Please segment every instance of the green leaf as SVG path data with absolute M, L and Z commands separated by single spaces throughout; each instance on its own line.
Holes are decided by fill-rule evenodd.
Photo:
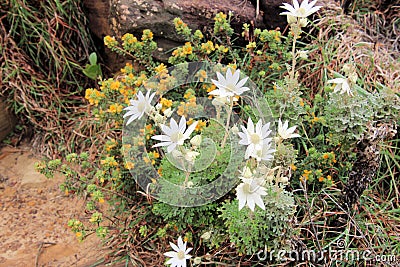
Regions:
M 97 56 L 95 52 L 92 52 L 89 57 L 89 61 L 91 65 L 96 65 L 97 63 Z

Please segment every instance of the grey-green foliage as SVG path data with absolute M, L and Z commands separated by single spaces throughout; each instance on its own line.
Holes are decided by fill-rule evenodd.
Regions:
M 327 126 L 329 131 L 329 135 L 328 137 L 333 144 L 343 143 L 345 144 L 349 144 L 359 139 L 365 131 L 367 123 L 374 118 L 374 107 L 373 103 L 368 95 L 356 94 L 353 98 L 347 95 L 335 93 L 331 93 L 325 107 L 324 112 Z
M 324 110 L 326 122 L 326 124 L 329 130 L 329 135 L 328 137 L 333 144 L 341 143 L 347 145 L 358 140 L 362 135 L 364 133 L 369 122 L 380 120 L 381 121 L 399 121 L 400 99 L 394 92 L 387 88 L 383 88 L 380 92 L 370 93 L 357 93 L 352 97 L 335 93 L 331 93 Z
M 238 199 L 225 203 L 220 210 L 221 214 L 220 216 L 224 221 L 231 242 L 235 244 L 239 252 L 249 255 L 256 253 L 260 250 L 266 248 L 277 251 L 281 249 L 288 249 L 290 239 L 293 233 L 293 228 L 291 222 L 295 212 L 295 206 L 294 199 L 291 194 L 279 188 L 271 187 L 268 191 L 268 195 L 263 198 L 266 209 L 263 210 L 257 206 L 254 212 L 246 207 L 239 211 L 238 208 Z

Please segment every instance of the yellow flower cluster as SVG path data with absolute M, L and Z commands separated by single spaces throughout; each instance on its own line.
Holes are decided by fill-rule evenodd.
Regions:
M 161 105 L 162 103 L 162 109 L 160 110 L 164 111 L 172 106 L 173 102 L 172 100 L 169 100 L 165 98 L 161 98 L 160 101 Z
M 126 161 L 124 164 L 124 167 L 128 170 L 134 169 L 135 164 L 134 163 L 130 161 Z
M 217 14 L 216 15 L 214 19 L 216 22 L 222 23 L 226 21 L 227 17 L 227 15 L 222 12 L 220 12 Z
M 193 53 L 193 48 L 190 42 L 186 42 L 184 46 L 178 48 L 173 51 L 172 56 L 179 57 L 186 57 L 186 55 L 189 55 Z
M 107 36 L 104 37 L 104 43 L 108 48 L 112 48 L 118 45 L 118 43 L 115 38 L 116 37 L 112 37 L 107 35 Z
M 105 145 L 105 148 L 107 152 L 109 152 L 117 146 L 118 144 L 115 139 L 110 139 L 112 140 L 107 141 Z
M 152 30 L 147 29 L 143 30 L 142 39 L 141 37 L 142 41 L 147 41 L 151 40 L 149 41 L 153 40 L 153 33 L 150 31 Z
M 126 34 L 121 37 L 123 38 L 121 38 L 124 43 L 123 44 L 124 46 L 133 44 L 137 42 L 138 42 L 137 38 L 131 34 L 130 33 L 126 33 Z
M 106 167 L 116 167 L 118 166 L 118 162 L 116 161 L 114 156 L 110 156 L 100 161 L 100 164 Z
M 332 165 L 332 164 L 337 162 L 335 157 L 335 153 L 333 152 L 327 152 L 329 153 L 325 153 L 322 155 L 322 159 L 327 160 L 325 161 L 330 161 L 330 165 Z
M 159 66 L 155 67 L 154 71 L 155 70 L 157 74 L 162 74 L 166 72 L 167 70 L 167 68 L 162 62 Z
M 223 53 L 227 53 L 229 50 L 229 48 L 224 46 L 224 45 L 215 44 L 215 48 L 218 52 Z
M 85 99 L 87 99 L 91 105 L 99 106 L 98 105 L 100 100 L 102 100 L 105 96 L 105 94 L 104 93 L 97 90 L 98 89 L 88 88 L 90 89 L 86 89 L 85 94 Z
M 123 106 L 117 103 L 113 103 L 115 104 L 111 104 L 107 111 L 107 112 L 117 114 L 121 113 L 123 109 Z
M 195 131 L 199 132 L 203 130 L 202 129 L 206 126 L 207 122 L 202 120 L 198 120 L 197 123 L 196 128 L 195 126 Z M 191 125 L 194 121 L 193 118 L 191 118 L 187 121 L 187 125 Z
M 177 30 L 178 32 L 181 31 L 186 30 L 184 29 L 188 28 L 187 24 L 183 22 L 181 18 L 176 18 L 172 21 L 174 22 L 174 26 Z
M 186 102 L 180 102 L 180 104 L 178 107 L 177 114 L 180 116 L 185 116 L 185 117 L 192 113 L 193 113 L 194 109 L 197 105 L 196 102 L 196 97 L 192 97 Z
M 212 41 L 207 41 L 206 43 L 202 43 L 201 46 L 202 51 L 206 53 L 207 54 L 209 54 L 216 50 L 215 49 L 214 45 Z
M 308 180 L 310 175 L 311 173 L 312 175 L 312 171 L 308 170 L 304 170 L 302 176 L 300 178 L 301 181 Z
M 197 72 L 195 76 L 195 77 L 199 79 L 200 82 L 204 82 L 207 78 L 207 72 L 205 70 L 201 70 Z

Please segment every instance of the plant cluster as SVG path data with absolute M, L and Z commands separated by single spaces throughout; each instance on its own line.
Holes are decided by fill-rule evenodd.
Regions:
M 310 59 L 316 52 L 315 44 L 302 43 L 306 27 L 314 27 L 307 17 L 319 10 L 314 2 L 303 1 L 301 5 L 295 0 L 293 5 L 283 4 L 290 29 L 287 38 L 281 32 L 256 29 L 251 33 L 247 24 L 243 26 L 242 37 L 249 43 L 244 47 L 235 46 L 235 35 L 229 23 L 231 14 L 218 13 L 215 17 L 214 30 L 209 38 L 199 30 L 194 31 L 178 17 L 174 21 L 176 31 L 184 36 L 187 42 L 173 51 L 168 62 L 176 66 L 169 68 L 163 63 L 155 62 L 151 55 L 157 46 L 150 31 L 146 29 L 140 38 L 126 33 L 120 40 L 106 35 L 104 42 L 111 49 L 130 58 L 135 63 L 127 63 L 116 77 L 99 81 L 99 87 L 87 89 L 85 97 L 90 105 L 90 115 L 97 126 L 106 125 L 108 139 L 99 154 L 92 156 L 86 153 L 68 155 L 64 161 L 56 160 L 38 163 L 36 169 L 50 177 L 57 169 L 67 177 L 62 189 L 66 194 L 83 193 L 88 197 L 87 211 L 92 215 L 87 223 L 72 219 L 68 224 L 80 239 L 93 232 L 111 244 L 119 256 L 139 264 L 143 250 L 151 251 L 157 243 L 162 251 L 168 251 L 167 240 L 178 240 L 177 244 L 169 243 L 173 250 L 165 253 L 161 260 L 172 266 L 186 266 L 188 259 L 192 264 L 247 261 L 255 263 L 254 255 L 263 248 L 269 251 L 290 250 L 294 244 L 291 240 L 297 235 L 304 239 L 306 246 L 318 250 L 331 244 L 345 233 L 336 230 L 339 237 L 331 237 L 322 226 L 315 226 L 314 221 L 320 220 L 322 225 L 332 225 L 331 218 L 323 214 L 335 213 L 337 201 L 349 175 L 360 156 L 357 145 L 366 135 L 371 125 L 387 124 L 395 127 L 399 122 L 399 97 L 391 88 L 376 82 L 376 91 L 365 87 L 365 79 L 358 72 L 357 64 L 351 59 L 335 71 L 320 66 L 325 74 L 315 87 L 309 88 L 299 66 L 316 66 L 318 62 Z M 397 163 L 397 157 L 387 150 L 387 165 L 391 165 L 388 158 Z M 218 256 L 221 247 L 235 257 Z M 105 212 L 104 202 L 108 202 L 112 216 Z M 139 251 L 131 240 L 144 244 Z M 188 243 L 193 245 L 194 250 L 187 247 Z M 261 94 L 254 93 L 258 87 Z

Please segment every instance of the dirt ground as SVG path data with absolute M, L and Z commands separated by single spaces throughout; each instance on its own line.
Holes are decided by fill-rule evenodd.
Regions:
M 100 241 L 93 235 L 83 242 L 78 242 L 75 236 L 67 227 L 67 223 L 70 218 L 77 218 L 84 220 L 83 208 L 84 204 L 82 200 L 72 197 L 65 196 L 58 187 L 63 178 L 60 176 L 53 179 L 48 179 L 34 170 L 34 163 L 40 159 L 33 155 L 29 146 L 22 146 L 18 148 L 8 147 L 1 147 L 0 153 L 0 267 L 73 266 L 79 267 L 94 266 L 104 253 L 100 247 Z

